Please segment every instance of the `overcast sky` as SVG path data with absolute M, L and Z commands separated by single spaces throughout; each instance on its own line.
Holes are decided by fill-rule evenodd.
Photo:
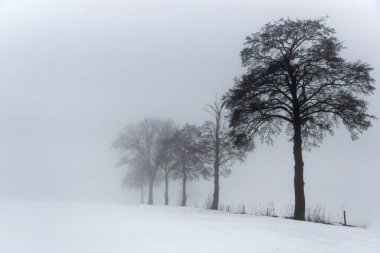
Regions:
M 265 23 L 282 17 L 299 18 L 316 18 L 329 15 L 328 24 L 336 29 L 338 37 L 347 48 L 342 54 L 349 60 L 361 60 L 372 65 L 374 78 L 380 81 L 380 5 L 376 0 L 346 1 L 273 1 L 220 1 L 214 0 L 192 1 L 62 0 L 0 0 L 0 198 L 69 201 L 91 201 L 135 203 L 134 195 L 122 189 L 120 185 L 126 168 L 116 168 L 117 154 L 111 147 L 111 143 L 127 124 L 147 117 L 170 118 L 180 125 L 187 122 L 199 125 L 208 118 L 203 105 L 212 101 L 217 93 L 221 95 L 233 86 L 233 78 L 243 72 L 239 57 L 246 35 L 258 31 Z M 353 143 L 344 128 L 337 130 L 334 136 L 326 138 L 321 147 L 305 154 L 306 201 L 309 206 L 320 204 L 333 212 L 340 212 L 344 206 L 357 220 L 380 215 L 378 197 L 380 190 L 380 126 L 377 120 L 371 129 Z M 280 137 L 272 148 L 257 142 L 257 148 L 243 165 L 236 165 L 232 176 L 222 182 L 221 202 L 235 204 L 267 203 L 273 201 L 279 208 L 293 203 L 293 166 L 292 147 L 285 137 Z M 202 205 L 211 192 L 211 181 L 189 185 L 190 203 Z M 374 96 L 368 97 L 370 112 L 380 117 L 380 94 L 377 90 Z M 177 201 L 179 194 L 172 191 L 172 203 Z M 163 198 L 158 191 L 155 199 L 162 204 Z

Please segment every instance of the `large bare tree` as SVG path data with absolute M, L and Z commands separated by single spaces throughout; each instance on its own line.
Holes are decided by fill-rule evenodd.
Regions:
M 205 122 L 202 127 L 203 137 L 208 145 L 207 146 L 209 153 L 208 160 L 212 167 L 212 171 L 214 182 L 214 186 L 213 199 L 211 208 L 217 211 L 219 206 L 220 186 L 220 176 L 228 177 L 231 173 L 231 166 L 237 161 L 243 161 L 246 157 L 247 152 L 253 150 L 253 143 L 249 143 L 249 145 L 241 146 L 235 146 L 233 138 L 229 133 L 228 121 L 225 120 L 225 103 L 216 98 L 214 103 L 206 106 L 206 110 L 213 119 Z
M 340 123 L 344 125 L 350 133 L 353 140 L 357 139 L 358 135 L 369 128 L 374 117 L 367 112 L 367 103 L 362 97 L 371 94 L 375 91 L 374 80 L 370 74 L 372 69 L 370 65 L 359 61 L 353 62 L 348 62 L 340 56 L 343 45 L 335 36 L 335 30 L 326 25 L 326 18 L 311 20 L 292 20 L 288 18 L 266 24 L 259 32 L 252 34 L 246 38 L 245 46 L 241 53 L 242 65 L 247 68 L 247 72 L 237 79 L 233 88 L 229 90 L 225 98 L 227 108 L 230 110 L 230 124 L 237 145 L 246 145 L 256 136 L 260 136 L 264 141 L 273 142 L 273 136 L 279 134 L 284 127 L 287 134 L 291 136 L 295 164 L 294 169 L 295 212 L 294 219 L 305 220 L 304 167 L 302 149 L 318 146 L 327 134 L 332 134 L 335 127 Z

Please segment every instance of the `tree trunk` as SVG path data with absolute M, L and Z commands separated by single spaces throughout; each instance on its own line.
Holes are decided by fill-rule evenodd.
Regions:
M 305 220 L 305 202 L 304 185 L 303 174 L 304 166 L 302 154 L 302 142 L 301 127 L 301 123 L 297 122 L 294 125 L 294 141 L 293 139 L 294 144 L 293 151 L 295 163 L 294 169 L 295 171 L 294 181 L 295 199 L 294 220 Z
M 169 203 L 169 197 L 168 193 L 169 183 L 169 173 L 165 171 L 165 205 L 167 206 Z
M 214 165 L 214 189 L 212 207 L 210 207 L 214 210 L 218 210 L 219 204 L 219 183 L 220 155 L 220 130 L 221 110 L 222 106 L 220 108 L 216 106 L 216 110 L 215 139 L 215 144 Z
M 186 202 L 187 198 L 186 193 L 186 188 L 187 178 L 186 171 L 184 171 L 183 175 L 182 190 L 182 201 L 181 205 L 184 206 L 186 206 Z
M 149 186 L 149 192 L 148 201 L 148 205 L 153 205 L 153 191 L 154 179 L 150 179 Z
M 218 136 L 217 134 L 215 154 L 214 165 L 214 189 L 212 207 L 210 207 L 214 210 L 218 210 L 219 202 L 219 169 L 220 165 L 219 152 L 219 141 Z
M 214 210 L 218 210 L 219 204 L 219 166 L 215 166 L 217 167 L 214 167 L 214 189 L 213 198 L 212 207 L 210 207 Z
M 140 198 L 141 204 L 144 204 L 144 189 L 142 186 L 140 189 Z

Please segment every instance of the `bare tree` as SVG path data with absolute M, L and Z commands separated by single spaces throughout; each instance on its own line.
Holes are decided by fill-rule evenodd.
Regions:
M 163 129 L 166 123 L 164 121 L 156 119 L 146 119 L 134 124 L 129 125 L 123 132 L 119 134 L 118 138 L 114 141 L 113 146 L 121 151 L 122 155 L 119 162 L 120 165 L 125 164 L 131 165 L 135 168 L 140 169 L 145 171 L 144 175 L 147 177 L 149 193 L 148 194 L 148 204 L 153 205 L 153 190 L 154 184 L 158 179 L 157 174 L 158 176 L 159 167 L 157 163 L 159 159 L 158 160 L 160 142 L 162 141 L 162 137 Z
M 371 121 L 375 117 L 367 113 L 367 102 L 359 96 L 372 94 L 375 89 L 373 85 L 374 81 L 370 74 L 371 66 L 361 62 L 348 62 L 339 55 L 343 48 L 342 44 L 335 36 L 335 30 L 326 25 L 326 18 L 311 20 L 292 20 L 288 18 L 266 24 L 260 31 L 247 37 L 245 47 L 241 52 L 243 66 L 247 67 L 247 73 L 236 79 L 235 85 L 227 94 L 225 98 L 227 108 L 230 110 L 230 124 L 237 145 L 245 145 L 251 141 L 254 136 L 260 136 L 262 140 L 272 143 L 274 136 L 280 133 L 284 126 L 287 134 L 291 136 L 295 164 L 294 169 L 295 174 L 294 179 L 295 202 L 294 219 L 305 220 L 304 167 L 302 150 L 319 145 L 327 134 L 332 134 L 334 127 L 341 123 L 345 126 L 350 133 L 353 140 L 357 139 L 359 134 L 371 127 Z
M 186 189 L 187 185 L 187 182 L 199 179 L 201 176 L 206 177 L 208 176 L 208 172 L 206 168 L 205 157 L 207 151 L 206 146 L 202 138 L 202 133 L 199 127 L 192 125 L 187 124 L 176 133 L 173 139 L 175 150 L 176 161 L 178 162 L 178 166 L 174 173 L 175 178 L 182 178 L 182 200 L 181 205 L 186 207 L 187 197 Z
M 254 147 L 253 144 L 242 146 L 235 146 L 233 138 L 229 133 L 228 123 L 225 119 L 224 108 L 225 110 L 225 103 L 216 98 L 213 104 L 206 106 L 206 111 L 212 116 L 212 121 L 206 121 L 202 127 L 203 137 L 208 145 L 207 146 L 208 151 L 210 152 L 208 161 L 212 164 L 214 181 L 214 188 L 213 199 L 211 208 L 218 211 L 219 203 L 219 181 L 220 176 L 228 177 L 231 173 L 231 166 L 237 161 L 243 161 L 246 157 L 247 152 L 252 151 Z
M 161 138 L 158 149 L 158 153 L 156 161 L 157 166 L 163 171 L 163 175 L 165 183 L 165 195 L 164 193 L 165 201 L 165 205 L 169 205 L 169 181 L 172 176 L 174 171 L 178 168 L 178 162 L 175 158 L 175 154 L 174 137 L 177 130 L 172 121 L 168 121 L 163 124 L 161 135 L 160 133 Z

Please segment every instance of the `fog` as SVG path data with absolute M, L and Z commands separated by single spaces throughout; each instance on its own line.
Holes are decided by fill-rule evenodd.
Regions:
M 201 124 L 209 117 L 203 106 L 213 101 L 216 94 L 223 95 L 233 84 L 233 78 L 242 73 L 239 53 L 243 46 L 245 36 L 256 31 L 266 23 L 283 17 L 298 18 L 316 18 L 328 15 L 328 24 L 336 29 L 338 37 L 347 48 L 342 54 L 349 60 L 361 60 L 372 65 L 374 78 L 380 81 L 380 60 L 379 56 L 380 34 L 380 4 L 376 1 L 243 1 L 169 1 L 75 0 L 2 0 L 0 7 L 0 199 L 107 202 L 137 204 L 139 196 L 122 188 L 121 182 L 126 172 L 126 167 L 115 167 L 119 154 L 111 148 L 112 142 L 127 124 L 149 117 L 172 119 L 179 125 L 186 123 Z M 353 142 L 343 126 L 325 140 L 321 147 L 305 154 L 305 189 L 307 206 L 323 205 L 330 213 L 338 214 L 345 208 L 352 219 L 363 224 L 372 223 L 380 213 L 378 196 L 380 191 L 380 148 L 379 121 L 375 121 L 374 126 Z M 221 202 L 228 204 L 253 204 L 274 202 L 281 209 L 293 203 L 293 167 L 292 146 L 284 135 L 276 140 L 274 147 L 259 143 L 244 164 L 235 165 L 231 177 L 221 182 Z M 201 181 L 192 183 L 189 188 L 189 200 L 192 205 L 202 205 L 212 192 L 212 182 Z M 375 95 L 368 97 L 370 112 L 380 118 L 380 93 L 376 90 Z M 163 204 L 162 186 L 158 186 L 154 202 Z M 173 185 L 170 201 L 174 204 L 178 202 L 179 194 Z

